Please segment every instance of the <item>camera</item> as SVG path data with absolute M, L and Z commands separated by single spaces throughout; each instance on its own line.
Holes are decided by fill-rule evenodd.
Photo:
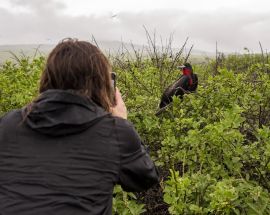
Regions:
M 116 87 L 116 73 L 115 72 L 111 72 L 111 84 L 114 90 Z

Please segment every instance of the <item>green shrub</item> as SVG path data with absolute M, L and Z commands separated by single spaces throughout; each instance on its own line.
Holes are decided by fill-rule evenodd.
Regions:
M 255 56 L 223 58 L 224 62 L 218 70 L 217 75 L 212 69 L 212 62 L 205 66 L 195 66 L 195 71 L 199 76 L 200 83 L 196 93 L 185 95 L 183 100 L 174 97 L 173 105 L 169 107 L 159 117 L 155 116 L 162 90 L 180 75 L 178 70 L 172 69 L 175 63 L 169 59 L 160 64 L 148 60 L 137 62 L 128 61 L 113 65 L 118 77 L 117 84 L 121 91 L 129 111 L 129 119 L 134 123 L 144 142 L 150 150 L 150 154 L 161 170 L 161 181 L 160 188 L 163 192 L 164 206 L 168 208 L 169 214 L 270 214 L 270 128 L 270 73 L 270 67 L 268 62 L 261 63 Z M 44 66 L 44 56 L 35 59 L 23 58 L 18 63 L 5 62 L 0 69 L 0 116 L 6 112 L 23 106 L 30 102 L 37 94 L 40 73 Z M 113 214 L 140 214 L 145 212 L 151 202 L 146 202 L 136 194 L 124 193 L 118 185 L 114 190 L 113 209 Z M 235 64 L 244 65 L 239 69 Z

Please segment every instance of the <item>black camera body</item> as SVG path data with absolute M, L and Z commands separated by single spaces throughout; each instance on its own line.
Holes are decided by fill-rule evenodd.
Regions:
M 116 87 L 116 73 L 115 72 L 111 72 L 111 84 L 114 90 Z

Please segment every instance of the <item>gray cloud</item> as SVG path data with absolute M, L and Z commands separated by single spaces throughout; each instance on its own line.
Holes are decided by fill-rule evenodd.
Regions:
M 216 40 L 221 51 L 238 51 L 246 47 L 256 51 L 260 49 L 258 42 L 261 41 L 265 49 L 269 49 L 270 39 L 269 35 L 270 29 L 270 13 L 265 13 L 259 14 L 242 11 L 235 11 L 223 9 L 209 12 L 193 13 L 187 11 L 173 10 L 164 10 L 148 11 L 136 13 L 119 12 L 115 18 L 110 15 L 96 16 L 93 15 L 72 17 L 64 14 L 65 5 L 56 2 L 52 0 L 42 1 L 44 0 L 11 0 L 14 7 L 18 6 L 26 8 L 28 12 L 21 12 L 16 14 L 6 9 L 0 8 L 0 23 L 1 29 L 0 44 L 36 43 L 57 42 L 63 38 L 68 37 L 76 37 L 80 39 L 90 39 L 93 34 L 97 40 L 116 40 L 131 41 L 135 43 L 146 43 L 146 38 L 143 25 L 147 27 L 150 32 L 156 31 L 158 38 L 160 34 L 164 41 L 172 32 L 174 35 L 174 41 L 175 45 L 182 45 L 186 37 L 190 37 L 190 43 L 193 43 L 196 49 L 214 51 Z
M 22 7 L 30 9 L 34 13 L 38 14 L 38 13 L 50 15 L 50 14 L 66 8 L 65 4 L 61 3 L 62 2 L 57 2 L 53 0 L 45 0 L 47 1 L 41 0 L 9 0 L 11 4 L 15 7 Z

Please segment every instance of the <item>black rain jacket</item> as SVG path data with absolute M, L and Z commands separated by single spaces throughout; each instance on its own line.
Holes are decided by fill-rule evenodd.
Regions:
M 126 120 L 113 116 L 91 101 L 75 94 L 70 91 L 54 90 L 47 90 L 32 104 L 32 112 L 23 120 L 26 109 L 12 111 L 0 119 L 0 215 L 16 214 L 25 215 L 49 215 L 53 214 L 74 215 L 86 214 L 91 215 L 112 214 L 112 195 L 114 184 L 120 184 L 125 191 L 143 191 L 159 181 L 156 169 L 132 124 Z

